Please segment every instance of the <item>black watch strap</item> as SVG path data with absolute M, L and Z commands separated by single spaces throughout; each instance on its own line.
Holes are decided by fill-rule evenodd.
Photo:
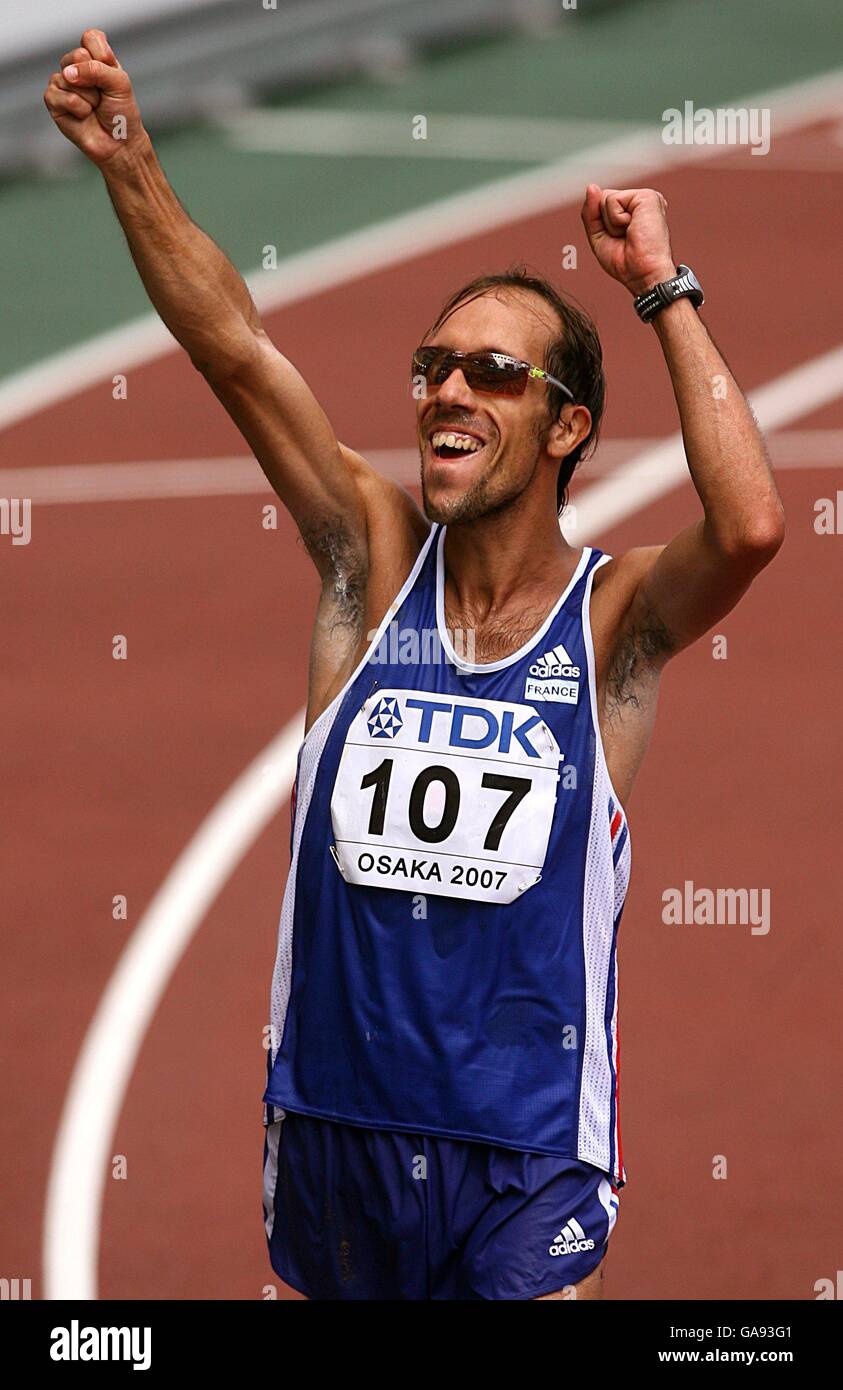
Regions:
M 704 295 L 699 281 L 693 271 L 686 265 L 681 264 L 677 266 L 677 276 L 654 286 L 634 299 L 634 309 L 643 322 L 650 322 L 661 310 L 681 297 L 688 297 L 696 309 L 704 303 Z

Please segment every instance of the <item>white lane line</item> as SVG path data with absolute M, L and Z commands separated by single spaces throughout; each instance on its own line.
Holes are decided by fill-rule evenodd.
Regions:
M 45 1299 L 96 1299 L 100 1215 L 111 1144 L 121 1106 L 146 1032 L 176 966 L 212 903 L 244 855 L 290 794 L 305 715 L 301 710 L 227 790 L 174 864 L 131 937 L 100 1000 L 76 1062 L 57 1135 L 48 1185 L 43 1248 Z
M 823 428 L 815 430 L 807 429 L 781 432 L 770 437 L 768 442 L 774 467 L 782 469 L 808 469 L 818 467 L 840 467 L 843 463 L 843 429 Z
M 723 146 L 672 146 L 663 144 L 660 125 L 647 134 L 634 133 L 592 147 L 583 164 L 583 152 L 437 201 L 281 260 L 276 270 L 255 270 L 246 277 L 260 312 L 268 312 L 480 234 L 562 207 L 582 197 L 586 180 L 610 185 L 724 156 Z M 14 374 L 0 383 L 0 430 L 115 375 L 140 366 L 176 348 L 175 341 L 155 314 L 149 314 Z M 772 138 L 843 111 L 843 68 L 813 79 L 744 98 L 729 105 L 772 109 Z
M 570 530 L 580 544 L 582 540 L 623 520 L 630 513 L 629 500 L 634 496 L 642 507 L 685 481 L 688 475 L 681 434 L 677 433 L 665 442 L 622 465 L 604 480 L 583 491 L 576 499 L 576 524 Z M 826 405 L 843 395 L 843 347 L 839 347 L 779 377 L 753 393 L 750 399 L 761 429 L 771 431 Z
M 208 497 L 231 495 L 272 494 L 272 489 L 253 455 L 227 457 L 48 466 L 0 470 L 0 497 L 26 497 L 39 505 Z M 390 477 L 404 477 L 412 469 L 412 478 L 417 479 L 419 470 L 419 450 L 369 450 L 365 456 L 379 471 Z
M 289 797 L 303 722 L 301 714 L 287 726 L 224 795 L 175 864 L 133 934 L 97 1008 L 75 1066 L 52 1157 L 44 1234 L 44 1282 L 46 1299 L 95 1299 L 97 1295 L 97 1258 L 106 1169 L 120 1109 L 150 1021 L 172 973 L 218 892 L 248 849 Z M 576 541 L 585 543 L 686 480 L 686 467 L 678 468 L 682 436 L 678 434 L 620 468 L 615 476 L 584 491 L 577 499 Z M 843 351 L 842 347 L 778 378 L 754 394 L 753 405 L 762 428 L 774 430 L 843 394 Z
M 332 109 L 255 107 L 238 111 L 224 118 L 218 125 L 232 146 L 247 153 L 291 153 L 336 156 L 395 156 L 407 158 L 473 159 L 533 163 L 558 158 L 560 150 L 575 145 L 588 159 L 587 145 L 642 128 L 640 123 L 608 120 L 559 120 L 446 113 L 425 113 L 425 135 L 413 135 L 418 117 L 409 112 Z
M 242 495 L 272 495 L 272 489 L 253 456 L 245 455 L 220 458 L 49 466 L 0 470 L 0 498 L 28 498 L 37 505 L 200 498 Z M 826 468 L 843 466 L 843 429 L 819 428 L 773 433 L 768 441 L 772 463 L 777 470 Z M 583 467 L 582 484 L 611 473 L 634 456 L 653 453 L 667 442 L 664 438 L 635 437 L 602 440 L 597 453 Z M 381 474 L 406 485 L 419 481 L 418 449 L 366 450 L 359 450 Z

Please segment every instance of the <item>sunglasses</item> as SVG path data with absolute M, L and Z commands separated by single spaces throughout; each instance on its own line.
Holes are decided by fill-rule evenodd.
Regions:
M 416 350 L 412 359 L 412 375 L 423 377 L 429 386 L 441 386 L 454 370 L 461 370 L 471 391 L 508 396 L 523 396 L 530 378 L 538 379 L 558 387 L 573 402 L 573 393 L 560 381 L 535 365 L 498 352 L 463 353 L 439 347 L 424 347 Z

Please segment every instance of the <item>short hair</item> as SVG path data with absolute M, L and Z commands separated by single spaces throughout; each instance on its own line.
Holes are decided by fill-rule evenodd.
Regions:
M 561 463 L 557 483 L 557 511 L 561 514 L 567 504 L 569 483 L 578 464 L 591 456 L 597 443 L 606 400 L 606 388 L 601 345 L 596 325 L 588 313 L 559 291 L 544 277 L 519 264 L 503 272 L 479 276 L 461 287 L 447 299 L 430 331 L 434 332 L 459 305 L 496 289 L 529 291 L 541 298 L 554 309 L 562 326 L 561 335 L 551 340 L 545 352 L 544 369 L 567 385 L 573 395 L 575 403 L 585 405 L 590 412 L 592 424 L 589 433 Z M 556 423 L 567 398 L 559 388 L 547 383 L 549 422 Z

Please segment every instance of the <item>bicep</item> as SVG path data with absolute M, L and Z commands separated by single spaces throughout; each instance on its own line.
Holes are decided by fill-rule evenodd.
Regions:
M 705 521 L 701 520 L 682 531 L 668 545 L 633 551 L 626 558 L 638 571 L 627 619 L 628 626 L 654 632 L 659 636 L 654 656 L 656 665 L 694 642 L 731 611 L 745 593 L 764 562 L 756 551 L 744 550 L 729 553 L 711 537 Z
M 309 718 L 315 717 L 342 684 L 359 657 L 368 629 L 377 625 L 401 588 L 430 528 L 412 498 L 396 483 L 380 475 L 363 457 L 339 442 L 324 411 L 298 370 L 276 349 L 262 329 L 251 329 L 235 370 L 209 383 L 252 449 L 273 488 L 291 514 L 320 575 L 322 586 L 312 640 L 309 682 Z

